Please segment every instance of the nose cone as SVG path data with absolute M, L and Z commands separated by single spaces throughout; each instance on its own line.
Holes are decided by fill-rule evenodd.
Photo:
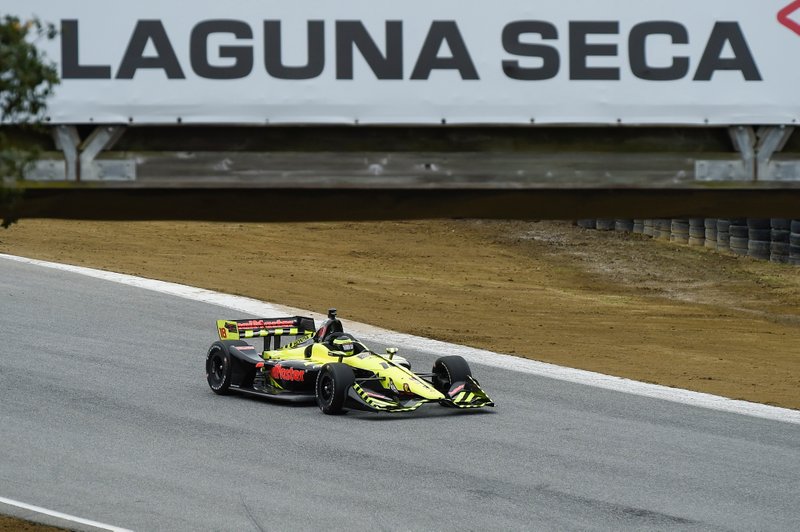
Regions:
M 418 378 L 414 377 L 415 378 L 406 377 L 401 380 L 400 385 L 403 391 L 413 393 L 423 398 L 434 401 L 445 399 L 444 395 L 438 391 L 432 386 Z

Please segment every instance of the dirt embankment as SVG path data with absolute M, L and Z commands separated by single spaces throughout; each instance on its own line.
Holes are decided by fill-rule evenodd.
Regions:
M 0 252 L 71 263 L 189 284 L 319 311 L 336 306 L 342 317 L 416 334 L 578 368 L 800 410 L 800 269 L 646 239 L 642 236 L 588 231 L 560 222 L 431 221 L 350 223 L 242 224 L 25 220 L 0 234 Z
M 67 529 L 38 524 L 6 516 L 0 515 L 0 532 L 67 532 Z

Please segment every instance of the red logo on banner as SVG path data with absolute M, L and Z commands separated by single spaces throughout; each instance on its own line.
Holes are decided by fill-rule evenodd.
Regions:
M 788 17 L 800 9 L 800 0 L 796 0 L 778 12 L 778 21 L 783 25 L 800 35 L 800 23 L 797 22 Z

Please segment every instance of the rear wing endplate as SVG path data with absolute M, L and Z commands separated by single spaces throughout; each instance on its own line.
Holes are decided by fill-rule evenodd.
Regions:
M 252 338 L 263 338 L 286 335 L 302 336 L 311 335 L 315 332 L 315 324 L 313 318 L 298 316 L 281 318 L 261 318 L 238 320 L 217 320 L 217 332 L 221 340 L 236 340 Z

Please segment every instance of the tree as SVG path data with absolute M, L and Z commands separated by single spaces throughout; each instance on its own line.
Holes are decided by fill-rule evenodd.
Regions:
M 58 82 L 58 76 L 55 68 L 36 47 L 36 42 L 44 38 L 51 39 L 55 37 L 56 31 L 53 25 L 46 25 L 36 19 L 23 22 L 17 17 L 6 15 L 0 21 L 0 210 L 3 214 L 2 226 L 7 227 L 14 222 L 14 210 L 22 194 L 15 184 L 22 179 L 25 169 L 36 160 L 38 149 L 32 144 L 8 134 L 8 125 L 15 124 L 19 127 L 36 128 L 43 118 L 47 99 L 53 92 L 53 88 Z

